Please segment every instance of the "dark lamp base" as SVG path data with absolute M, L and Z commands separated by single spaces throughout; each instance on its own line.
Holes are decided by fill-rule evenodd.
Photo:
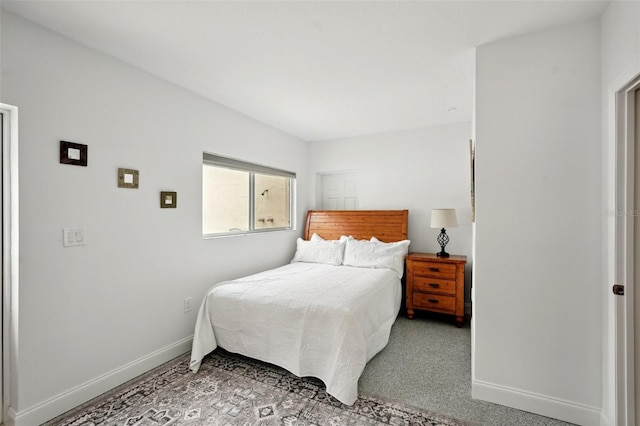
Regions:
M 449 255 L 445 250 L 446 245 L 449 241 L 449 237 L 447 236 L 445 228 L 442 228 L 440 233 L 438 236 L 437 241 L 441 248 L 441 250 L 437 255 L 438 257 L 447 258 L 449 257 Z

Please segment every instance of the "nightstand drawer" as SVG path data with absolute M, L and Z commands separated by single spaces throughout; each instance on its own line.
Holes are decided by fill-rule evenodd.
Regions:
M 420 262 L 412 261 L 413 275 L 434 277 L 444 279 L 450 279 L 455 280 L 456 276 L 456 265 L 454 264 L 431 262 Z
M 413 283 L 413 290 L 421 292 L 428 292 L 445 294 L 454 295 L 456 294 L 456 281 L 452 280 L 445 280 L 437 278 L 421 277 L 415 277 Z
M 449 312 L 455 312 L 455 297 L 442 295 L 422 293 L 413 293 L 413 307 L 419 309 L 427 309 L 432 311 Z

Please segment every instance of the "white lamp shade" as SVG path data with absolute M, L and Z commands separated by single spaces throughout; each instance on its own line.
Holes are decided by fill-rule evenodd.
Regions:
M 458 224 L 455 209 L 433 209 L 431 213 L 431 228 L 446 228 L 457 227 Z

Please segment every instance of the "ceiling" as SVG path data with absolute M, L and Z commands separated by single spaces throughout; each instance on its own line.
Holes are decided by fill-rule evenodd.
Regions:
M 1 0 L 3 8 L 219 103 L 305 140 L 313 141 L 396 131 L 471 120 L 473 99 L 474 47 L 498 40 L 599 16 L 606 8 L 608 1 L 557 0 L 553 1 L 454 1 L 136 1 L 15 1 Z

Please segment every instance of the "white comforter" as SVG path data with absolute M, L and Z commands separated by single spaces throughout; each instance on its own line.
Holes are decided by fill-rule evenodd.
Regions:
M 190 368 L 196 373 L 204 356 L 219 346 L 229 351 L 281 366 L 296 375 L 317 377 L 325 383 L 327 392 L 345 404 L 351 405 L 356 401 L 358 380 L 367 362 L 387 344 L 391 327 L 399 311 L 401 296 L 401 285 L 397 273 L 389 269 L 372 269 L 311 263 L 294 263 L 285 266 L 236 280 L 219 283 L 211 288 L 202 303 L 197 318 L 191 356 Z

